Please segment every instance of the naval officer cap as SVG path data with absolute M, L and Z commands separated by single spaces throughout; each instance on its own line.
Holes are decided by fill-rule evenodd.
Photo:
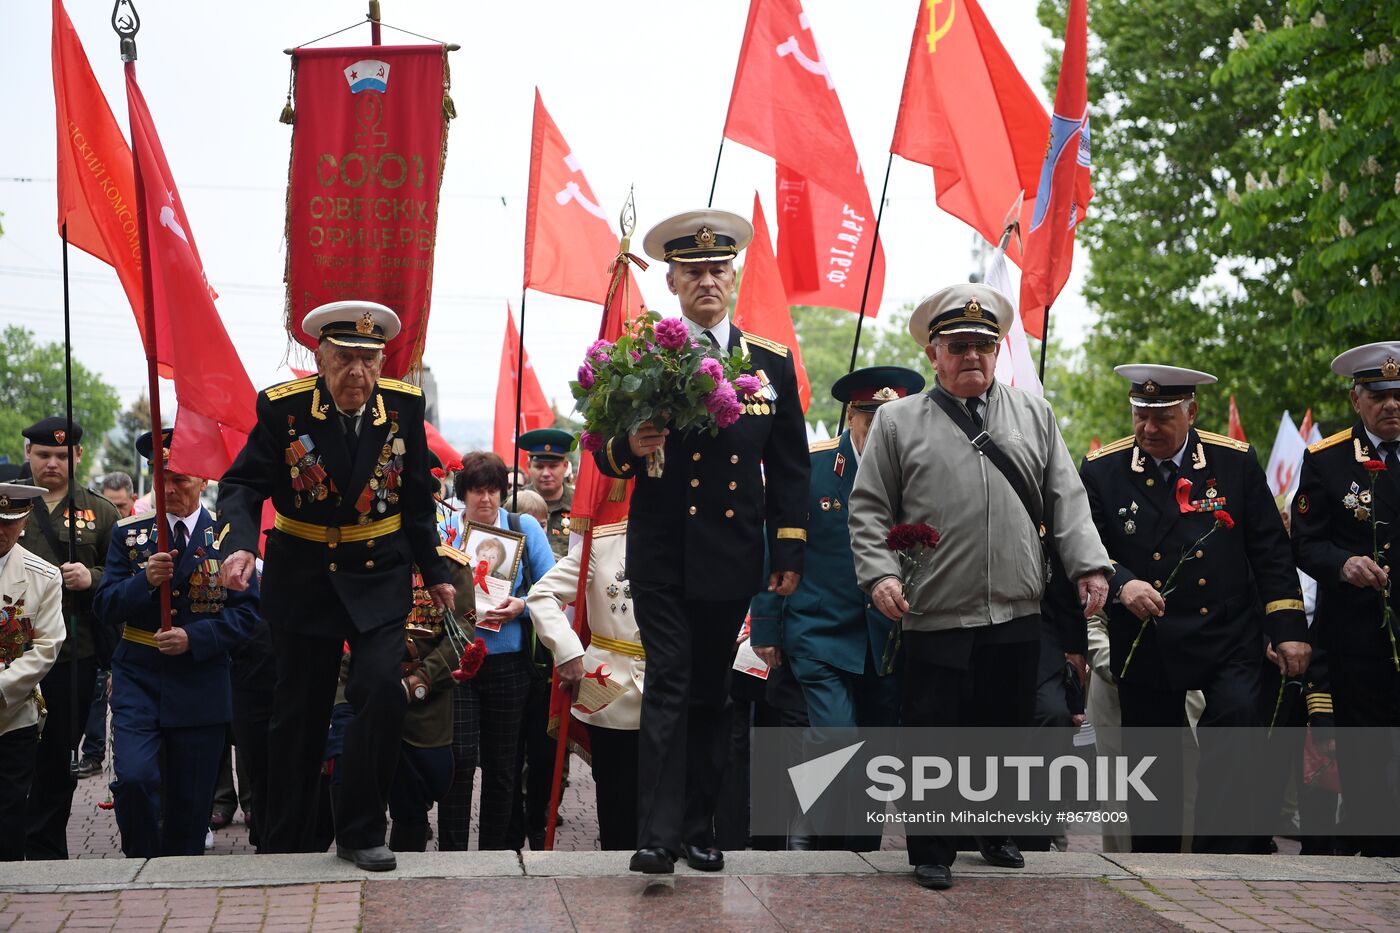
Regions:
M 1195 398 L 1196 386 L 1217 383 L 1217 378 L 1209 373 L 1180 367 L 1154 364 L 1124 364 L 1115 367 L 1115 373 L 1131 382 L 1129 397 L 1134 407 L 1163 408 Z
M 573 435 L 566 431 L 551 428 L 531 430 L 520 435 L 517 444 L 518 448 L 526 453 L 530 460 L 563 460 L 568 452 L 573 448 L 575 440 Z
M 843 376 L 834 383 L 831 390 L 833 397 L 857 411 L 872 412 L 885 403 L 921 391 L 926 384 L 923 376 L 912 369 L 895 366 L 875 366 L 855 370 Z
M 644 252 L 653 259 L 663 262 L 713 262 L 731 260 L 750 243 L 753 237 L 753 228 L 750 222 L 738 214 L 722 210 L 706 209 L 685 212 L 661 221 L 649 230 L 643 240 Z
M 1354 386 L 1377 391 L 1400 389 L 1400 341 L 1384 341 L 1356 347 L 1341 354 L 1334 359 L 1331 365 L 1332 370 L 1338 374 L 1352 379 Z
M 993 287 L 978 283 L 961 283 L 942 289 L 926 298 L 916 308 L 909 321 L 909 334 L 921 346 L 928 346 L 935 336 L 961 334 L 999 339 L 1004 336 L 1011 323 L 1015 310 L 1010 300 Z
M 82 426 L 76 422 L 71 422 L 61 416 L 53 416 L 39 421 L 22 430 L 21 434 L 31 443 L 43 446 L 63 446 L 80 443 L 83 433 Z
M 27 518 L 37 497 L 41 497 L 46 492 L 44 488 L 32 485 L 16 483 L 0 483 L 0 521 L 17 521 Z
M 146 432 L 137 438 L 134 445 L 138 454 L 148 461 L 152 461 L 153 451 L 153 432 Z M 166 427 L 162 431 L 162 461 L 168 463 L 173 428 Z
M 372 302 L 351 300 L 333 302 L 319 306 L 307 314 L 302 321 L 302 330 L 313 339 L 352 349 L 381 349 L 401 331 L 401 324 L 398 315 L 386 306 Z

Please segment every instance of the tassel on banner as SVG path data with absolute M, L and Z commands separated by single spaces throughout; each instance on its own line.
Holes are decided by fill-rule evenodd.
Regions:
M 292 125 L 295 119 L 293 100 L 296 70 L 296 56 L 292 54 L 289 75 L 289 82 L 285 104 L 278 120 L 283 124 Z

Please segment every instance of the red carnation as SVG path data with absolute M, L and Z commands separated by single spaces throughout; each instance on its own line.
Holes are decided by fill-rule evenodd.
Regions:
M 453 680 L 459 683 L 474 678 L 478 672 L 488 653 L 487 647 L 483 639 L 478 637 L 469 645 L 464 650 L 459 661 L 459 667 L 451 673 Z
M 444 477 L 445 473 L 443 469 L 439 467 L 432 467 L 430 473 L 436 478 L 440 479 Z
M 463 464 L 461 460 L 451 460 L 446 466 L 446 470 L 449 472 L 458 472 L 463 468 Z
M 1363 463 L 1363 467 L 1366 471 L 1374 473 L 1384 471 L 1388 469 L 1383 461 L 1376 459 L 1369 459 Z
M 901 524 L 893 526 L 887 535 L 885 542 L 887 548 L 893 551 L 906 551 L 916 547 L 936 548 L 940 541 L 940 533 L 929 524 L 919 523 L 917 524 Z
M 1218 510 L 1214 513 L 1215 521 L 1228 530 L 1234 528 L 1235 522 L 1230 514 L 1224 510 Z

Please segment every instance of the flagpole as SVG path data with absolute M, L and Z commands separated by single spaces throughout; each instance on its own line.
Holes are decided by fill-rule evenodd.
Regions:
M 65 436 L 67 452 L 66 520 L 68 531 L 68 563 L 77 563 L 76 548 L 78 521 L 74 495 L 75 473 L 75 454 L 73 412 L 71 327 L 67 224 L 65 219 L 61 226 L 64 330 L 64 355 L 66 410 Z M 69 678 L 70 694 L 70 736 L 77 736 L 79 729 L 78 679 L 76 673 Z M 65 613 L 67 636 L 71 641 L 76 636 L 77 618 L 74 612 Z M 78 743 L 74 743 L 69 763 L 76 765 L 78 761 Z
M 879 246 L 878 239 L 894 154 L 892 150 L 888 155 L 886 168 L 873 232 L 871 250 L 862 292 L 860 308 L 848 368 L 848 373 L 854 370 L 857 358 L 875 259 Z M 843 403 L 837 425 L 838 433 L 844 429 L 847 405 Z
M 519 442 L 521 423 L 523 374 L 524 360 L 524 344 L 526 301 L 527 290 L 522 289 L 521 302 L 521 317 L 518 335 L 517 362 L 515 374 L 516 390 L 515 395 L 514 430 L 512 453 L 510 462 L 511 472 L 511 495 L 513 501 L 518 493 L 519 463 Z
M 707 208 L 712 207 L 717 185 L 718 174 L 722 157 L 724 141 L 724 136 L 722 135 L 718 150 L 712 179 L 712 183 L 707 204 Z
M 372 46 L 381 46 L 381 13 L 379 0 L 369 0 L 368 5 L 368 17 L 371 27 L 371 42 Z
M 142 260 L 143 315 L 145 323 L 145 344 L 149 398 L 152 427 L 152 505 L 155 511 L 157 550 L 167 552 L 170 546 L 164 499 L 164 458 L 160 452 L 163 448 L 159 377 L 157 357 L 157 336 L 151 272 L 151 257 L 144 185 L 140 160 L 140 148 L 135 138 L 136 126 L 131 126 L 135 202 L 138 237 Z M 112 24 L 121 41 L 121 55 L 128 80 L 135 84 L 137 51 L 134 40 L 141 24 L 133 3 L 128 2 L 132 17 L 119 19 L 114 8 Z M 161 631 L 168 631 L 171 626 L 171 586 L 167 581 L 159 587 L 161 613 L 160 617 Z
M 1046 352 L 1050 331 L 1050 317 L 1051 307 L 1048 303 L 1045 308 L 1044 315 L 1042 335 L 1039 352 L 1039 380 L 1044 387 L 1045 379 Z

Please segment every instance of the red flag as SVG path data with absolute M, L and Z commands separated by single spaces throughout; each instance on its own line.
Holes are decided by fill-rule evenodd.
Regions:
M 969 224 L 993 245 L 1001 240 L 1006 212 L 1023 192 L 1030 196 L 1037 188 L 1049 123 L 1038 97 L 1022 77 L 975 0 L 930 3 L 920 0 L 891 151 L 900 157 L 933 167 L 938 206 Z M 1020 250 L 1013 238 L 1006 255 L 1020 265 Z
M 770 236 L 757 193 L 755 193 L 752 220 L 754 231 L 753 239 L 746 251 L 733 322 L 740 329 L 791 347 L 797 372 L 799 395 L 804 414 L 810 403 L 811 390 L 796 335 L 787 298 L 772 249 Z
M 1096 434 L 1092 439 L 1087 452 L 1092 453 L 1098 450 L 1102 447 L 1101 441 Z
M 53 0 L 52 63 L 58 137 L 57 158 L 58 224 L 61 230 L 66 222 L 68 242 L 114 267 L 131 306 L 144 343 L 146 337 L 142 294 L 140 237 L 137 228 L 134 180 L 131 152 L 94 75 L 80 41 L 60 0 Z M 162 376 L 173 377 L 168 358 L 160 361 Z
M 1235 397 L 1232 393 L 1229 400 L 1228 436 L 1233 439 L 1243 442 L 1248 442 L 1242 427 L 1240 416 L 1237 406 Z M 1306 437 L 1306 433 L 1302 436 Z
M 508 304 L 507 320 L 498 379 L 493 430 L 493 450 L 508 464 L 515 463 L 523 470 L 527 465 L 527 460 L 515 447 L 515 411 L 517 387 L 517 365 L 521 358 L 520 337 Z M 523 356 L 524 368 L 524 380 L 520 392 L 521 401 L 519 433 L 553 426 L 555 415 L 534 372 L 527 353 Z
M 834 82 L 811 33 L 810 23 L 798 0 L 752 0 L 723 136 L 772 156 L 778 163 L 779 244 L 778 257 L 790 301 L 859 311 L 872 249 L 876 250 L 875 269 L 871 276 L 867 316 L 875 317 L 882 296 L 884 272 L 883 250 L 874 241 L 874 214 L 866 183 Z
M 607 291 L 612 261 L 617 252 L 617 239 L 606 211 L 600 206 L 568 144 L 544 106 L 540 93 L 536 88 L 526 220 L 524 274 L 524 288 L 601 304 Z M 628 292 L 634 313 L 642 304 L 641 293 L 634 281 Z
M 1299 432 L 1305 443 L 1311 443 L 1309 438 L 1313 430 L 1313 420 L 1310 408 L 1306 410 L 1304 418 L 1299 428 Z
M 145 227 L 152 301 L 157 322 L 153 348 L 157 358 L 173 362 L 176 397 L 180 407 L 169 467 L 178 472 L 216 479 L 225 472 L 255 423 L 255 392 L 216 309 L 193 234 L 148 109 L 129 62 L 126 79 L 132 145 L 144 189 L 139 221 Z
M 1072 264 L 1075 228 L 1085 215 L 1086 206 L 1092 196 L 1090 181 L 1090 136 L 1087 100 L 1087 33 L 1086 0 L 1070 0 L 1065 43 L 1050 129 L 1030 224 L 1026 228 L 1020 310 L 1027 332 L 1043 340 L 1046 311 L 1064 286 Z
M 460 453 L 447 441 L 433 424 L 425 421 L 424 424 L 428 447 L 439 459 L 445 466 L 452 463 L 460 463 L 462 458 Z

